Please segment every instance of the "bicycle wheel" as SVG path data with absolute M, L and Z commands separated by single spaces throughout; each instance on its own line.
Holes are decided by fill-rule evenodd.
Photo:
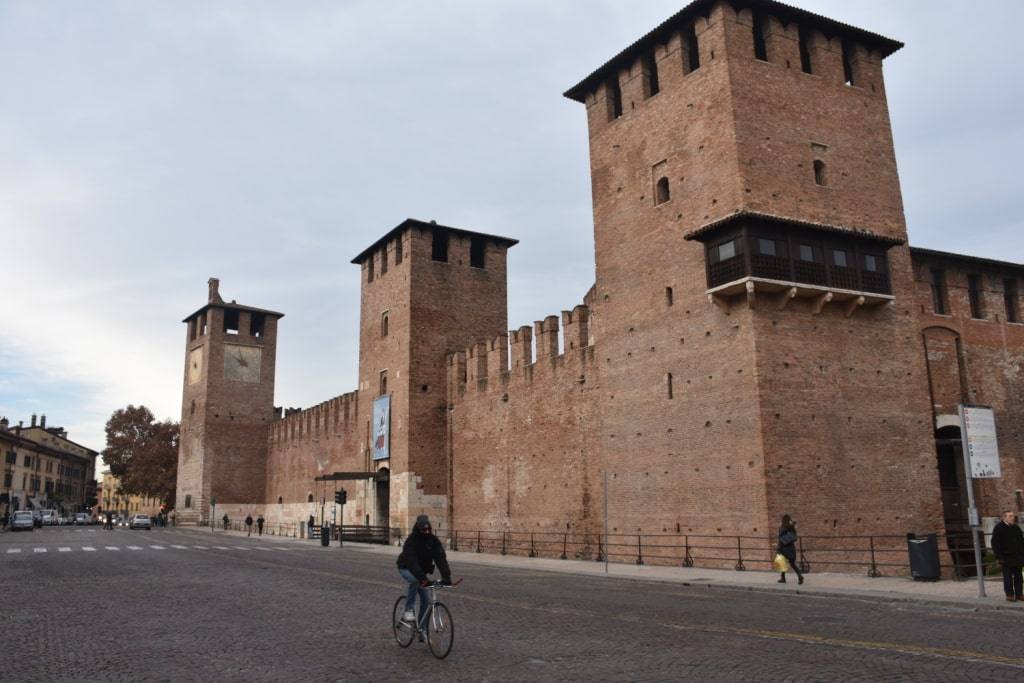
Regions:
M 401 596 L 395 603 L 392 615 L 392 625 L 395 638 L 399 645 L 404 648 L 408 647 L 413 641 L 415 637 L 415 625 L 402 620 L 405 609 L 406 596 Z
M 438 602 L 434 606 L 427 623 L 427 632 L 426 641 L 431 652 L 437 659 L 443 659 L 448 655 L 452 647 L 454 639 L 454 623 L 450 612 L 443 603 Z

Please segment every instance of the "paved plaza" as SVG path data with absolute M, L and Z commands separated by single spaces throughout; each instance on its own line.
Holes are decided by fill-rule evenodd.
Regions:
M 650 576 L 606 576 L 573 572 L 571 563 L 558 572 L 535 560 L 452 553 L 454 575 L 464 583 L 444 596 L 457 622 L 455 644 L 449 659 L 436 661 L 421 644 L 402 651 L 390 635 L 389 612 L 400 587 L 394 564 L 397 549 L 360 546 L 322 548 L 314 542 L 198 530 L 109 531 L 87 526 L 0 534 L 0 582 L 5 600 L 5 646 L 0 649 L 0 670 L 7 681 L 259 680 L 649 680 L 1020 680 L 1024 675 L 1024 655 L 1018 634 L 1024 625 L 1024 609 L 994 609 L 987 604 L 924 602 L 852 594 L 845 597 L 786 586 L 785 591 L 709 588 L 716 575 L 671 581 L 650 567 Z

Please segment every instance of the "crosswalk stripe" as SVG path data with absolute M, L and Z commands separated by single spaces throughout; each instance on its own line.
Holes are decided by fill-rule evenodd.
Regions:
M 161 550 L 166 549 L 162 546 L 156 545 L 150 545 L 149 547 L 152 549 L 159 550 Z
M 21 548 L 11 548 L 7 550 L 8 555 L 9 554 L 16 554 L 21 553 Z
M 249 548 L 244 546 L 236 546 L 233 548 L 237 549 L 242 550 L 249 550 Z
M 84 546 L 83 545 L 82 550 L 89 552 L 94 552 L 96 551 L 95 547 L 88 546 Z
M 254 548 L 257 550 L 272 552 L 272 548 L 266 547 L 258 546 Z
M 271 548 L 278 550 L 287 551 L 293 549 L 289 547 L 277 546 L 271 546 Z
M 179 549 L 188 549 L 187 546 L 181 545 L 171 545 L 172 548 Z
M 34 552 L 37 553 L 46 553 L 48 549 L 44 548 L 40 548 L 36 547 L 38 548 L 34 548 Z
M 127 546 L 130 550 L 137 551 L 142 550 L 142 547 L 138 546 L 130 545 L 128 546 Z
M 71 548 L 69 547 L 60 547 L 59 546 L 58 551 L 62 553 L 65 552 L 71 552 Z
M 109 546 L 105 546 L 105 549 L 108 550 L 115 551 L 119 551 L 119 547 Z
M 196 549 L 204 550 L 209 549 L 205 546 L 201 546 L 197 545 L 192 547 Z
M 230 548 L 223 546 L 215 546 L 216 549 L 225 550 L 229 550 Z

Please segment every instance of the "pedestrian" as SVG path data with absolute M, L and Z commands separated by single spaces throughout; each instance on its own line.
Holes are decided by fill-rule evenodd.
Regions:
M 261 513 L 257 518 L 256 522 L 258 530 L 258 536 L 262 536 L 265 520 Z
M 315 520 L 314 515 L 310 514 L 307 525 L 307 534 L 308 538 L 313 538 L 313 531 L 315 524 Z
M 223 526 L 224 530 L 228 529 L 229 522 L 229 518 L 227 513 L 226 512 L 222 518 Z
M 244 522 L 247 529 L 247 536 L 251 536 L 252 527 L 253 523 L 253 519 L 251 515 L 247 515 Z
M 113 530 L 113 526 L 112 513 L 108 510 L 105 515 L 105 521 L 104 530 Z
M 1011 511 L 1005 511 L 1001 521 L 995 525 L 991 538 L 991 547 L 1002 568 L 1005 595 L 1007 601 L 1024 601 L 1024 576 L 1022 576 L 1022 567 L 1024 567 L 1024 534 L 1017 522 L 1015 513 Z
M 172 526 L 176 526 L 176 516 L 175 512 L 172 511 L 170 515 Z
M 796 552 L 796 544 L 798 537 L 795 526 L 797 526 L 789 514 L 784 514 L 781 523 L 778 533 L 778 543 L 777 552 L 785 557 L 789 565 L 796 573 L 798 577 L 798 584 L 804 584 L 804 577 L 797 565 Z M 786 583 L 786 571 L 782 571 L 778 583 Z

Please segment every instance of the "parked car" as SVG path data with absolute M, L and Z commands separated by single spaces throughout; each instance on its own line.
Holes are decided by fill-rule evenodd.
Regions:
M 34 530 L 34 516 L 32 511 L 22 510 L 14 513 L 12 520 L 12 530 L 28 529 L 30 531 Z
M 129 529 L 142 529 L 151 530 L 151 521 L 149 515 L 137 514 L 129 518 L 128 525 Z
M 77 526 L 80 525 L 87 525 L 91 524 L 90 517 L 87 513 L 82 512 L 78 513 L 75 513 L 73 517 L 73 524 Z
M 56 511 L 52 510 L 44 510 L 46 509 L 40 511 L 41 521 L 41 525 L 56 525 L 58 521 L 58 517 Z

